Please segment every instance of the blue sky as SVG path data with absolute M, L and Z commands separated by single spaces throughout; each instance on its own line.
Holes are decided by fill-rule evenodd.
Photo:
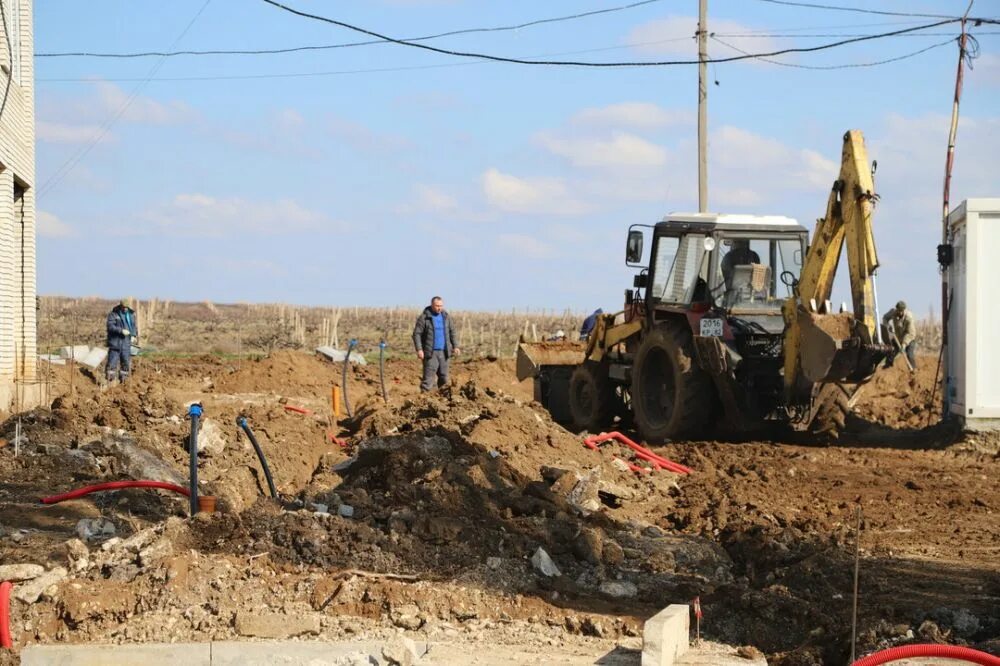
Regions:
M 452 309 L 550 308 L 617 309 L 632 278 L 621 257 L 629 224 L 654 222 L 668 212 L 696 209 L 696 67 L 609 69 L 531 67 L 466 60 L 387 43 L 304 54 L 168 58 L 144 85 L 159 60 L 36 59 L 39 217 L 39 293 L 335 305 L 419 305 L 440 292 Z M 902 61 L 871 68 L 809 70 L 751 61 L 711 66 L 709 196 L 712 211 L 790 215 L 812 228 L 836 175 L 842 133 L 852 127 L 865 132 L 871 157 L 879 161 L 876 221 L 882 306 L 904 297 L 923 315 L 940 294 L 934 251 L 940 236 L 941 187 L 957 50 L 951 44 Z M 665 60 L 692 57 L 697 0 L 661 0 L 630 10 L 504 32 L 455 36 L 433 41 L 436 46 L 512 56 L 612 60 Z M 36 52 L 169 50 L 205 0 L 176 0 L 170 3 L 50 0 L 35 3 Z M 625 4 L 623 0 L 551 0 L 547 2 L 464 0 L 287 0 L 295 7 L 405 38 L 463 28 L 505 25 Z M 752 52 L 836 41 L 830 34 L 868 34 L 904 28 L 931 20 L 799 8 L 749 0 L 709 0 L 709 27 L 727 44 Z M 977 28 L 981 54 L 967 74 L 951 199 L 1000 195 L 995 155 L 1000 154 L 1000 37 L 1000 25 Z M 259 1 L 212 0 L 175 49 L 257 49 L 359 41 L 363 36 L 291 15 Z M 919 37 L 899 37 L 776 59 L 798 65 L 841 65 L 887 59 L 945 41 L 957 29 L 950 25 Z M 878 2 L 882 10 L 961 14 L 966 1 Z M 978 1 L 973 15 L 1000 17 L 1000 3 Z M 734 55 L 729 46 L 713 41 L 711 56 Z

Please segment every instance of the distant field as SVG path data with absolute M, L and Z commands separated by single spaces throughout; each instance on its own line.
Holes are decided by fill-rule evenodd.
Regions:
M 249 304 L 183 303 L 154 300 L 131 303 L 139 317 L 140 343 L 145 349 L 172 354 L 203 353 L 244 356 L 265 354 L 275 349 L 310 349 L 324 344 L 344 349 L 351 338 L 357 339 L 360 353 L 377 352 L 379 340 L 386 339 L 390 355 L 411 354 L 411 336 L 415 320 L 422 308 L 332 308 L 302 307 L 283 304 Z M 458 310 L 450 311 L 464 353 L 476 356 L 509 356 L 514 353 L 518 337 L 525 333 L 529 339 L 542 339 L 561 329 L 570 334 L 578 330 L 586 314 L 554 309 L 542 311 L 467 312 Z M 44 296 L 39 298 L 38 345 L 40 353 L 52 352 L 63 346 L 73 344 L 104 345 L 105 319 L 115 302 L 103 299 Z
M 415 319 L 422 308 L 332 308 L 304 307 L 282 304 L 248 304 L 184 303 L 154 300 L 132 303 L 139 316 L 140 343 L 146 350 L 169 354 L 211 353 L 222 355 L 245 356 L 266 354 L 275 349 L 311 349 L 324 344 L 344 349 L 351 338 L 358 339 L 358 350 L 364 354 L 377 353 L 379 340 L 386 339 L 390 356 L 409 355 L 412 349 L 411 336 Z M 514 354 L 519 336 L 524 335 L 529 339 L 544 339 L 561 328 L 572 338 L 587 314 L 564 309 L 515 311 L 487 312 L 450 311 L 463 351 L 474 356 L 510 356 Z M 115 303 L 105 299 L 42 296 L 39 301 L 38 347 L 42 354 L 70 344 L 104 345 L 106 315 Z M 940 347 L 940 323 L 932 319 L 918 321 L 918 341 L 921 351 L 934 354 Z

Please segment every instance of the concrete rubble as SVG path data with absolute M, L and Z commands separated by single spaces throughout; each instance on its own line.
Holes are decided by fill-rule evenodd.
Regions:
M 330 346 L 321 346 L 314 349 L 317 353 L 331 361 L 337 363 L 343 362 L 347 356 L 346 351 L 340 350 Z M 359 365 L 367 365 L 367 361 L 362 354 L 355 350 L 351 352 L 350 362 Z

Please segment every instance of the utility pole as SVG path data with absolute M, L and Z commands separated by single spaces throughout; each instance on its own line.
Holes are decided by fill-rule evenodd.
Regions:
M 698 158 L 699 212 L 707 212 L 708 208 L 707 173 L 707 30 L 707 0 L 699 0 L 698 46 L 699 56 L 698 132 Z

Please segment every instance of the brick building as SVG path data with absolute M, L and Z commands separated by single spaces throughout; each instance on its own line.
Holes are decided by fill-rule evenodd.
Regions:
M 0 33 L 0 121 L 0 413 L 37 405 L 40 391 L 36 381 L 37 359 L 36 334 L 36 260 L 35 139 L 32 0 L 1 0 L 3 29 Z

